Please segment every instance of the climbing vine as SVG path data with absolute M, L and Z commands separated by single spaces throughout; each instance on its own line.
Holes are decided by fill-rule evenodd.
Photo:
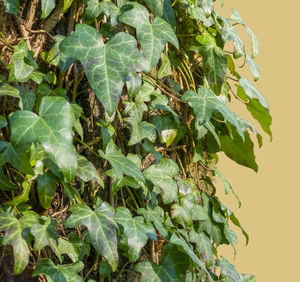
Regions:
M 253 151 L 255 139 L 262 146 L 262 136 L 248 121 L 230 109 L 230 103 L 241 103 L 272 139 L 269 105 L 263 95 L 253 86 L 253 81 L 259 80 L 260 72 L 254 59 L 258 53 L 259 45 L 257 38 L 234 8 L 229 20 L 218 14 L 213 6 L 224 2 L 209 0 L 146 0 L 140 1 L 114 0 L 40 0 L 1 0 L 0 5 L 0 45 L 1 51 L 0 102 L 0 281 L 7 281 L 13 275 L 24 281 L 115 281 L 222 281 L 247 282 L 256 280 L 253 275 L 239 274 L 231 263 L 218 252 L 219 245 L 231 245 L 234 249 L 238 237 L 232 229 L 233 224 L 239 228 L 248 243 L 249 237 L 237 218 L 217 197 L 214 179 L 221 178 L 226 194 L 230 193 L 240 201 L 230 184 L 217 168 L 218 152 L 223 152 L 232 160 L 255 171 L 258 169 Z M 252 49 L 247 51 L 235 28 L 236 24 L 243 26 L 250 37 Z M 247 78 L 239 74 L 241 60 L 244 67 L 249 68 L 253 76 Z

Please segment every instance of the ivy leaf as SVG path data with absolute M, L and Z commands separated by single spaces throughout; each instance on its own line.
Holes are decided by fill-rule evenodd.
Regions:
M 4 117 L 0 115 L 0 129 L 3 128 L 5 128 L 8 124 L 6 118 L 4 118 Z
M 163 223 L 164 210 L 161 207 L 157 206 L 148 205 L 147 204 L 146 209 L 142 208 L 138 209 L 137 212 L 138 214 L 143 215 L 144 219 L 145 217 L 146 222 L 151 222 L 153 223 L 155 227 L 163 237 L 167 237 L 168 236 L 168 232 L 165 229 Z
M 45 275 L 47 279 L 48 282 L 58 282 L 56 281 L 65 282 L 83 282 L 82 277 L 76 274 L 81 271 L 84 267 L 84 263 L 80 261 L 75 263 L 64 265 L 56 265 L 49 259 L 40 259 L 38 262 L 37 266 L 33 273 L 33 277 L 40 275 Z
M 37 251 L 42 249 L 46 246 L 50 246 L 51 248 L 57 256 L 59 259 L 60 257 L 60 253 L 58 249 L 57 240 L 57 235 L 55 221 L 49 217 L 43 217 L 44 222 L 43 224 L 37 223 L 32 226 L 30 230 L 32 234 L 35 238 L 34 250 Z
M 167 42 L 172 43 L 178 50 L 179 46 L 177 38 L 172 29 L 170 25 L 165 21 L 157 16 L 151 25 L 149 18 L 149 14 L 146 8 L 140 4 L 132 1 L 128 7 L 133 6 L 131 10 L 126 11 L 121 15 L 119 17 L 119 21 L 127 24 L 135 28 L 136 27 L 137 39 L 141 41 L 142 50 L 150 62 L 151 68 L 156 65 L 162 53 Z
M 233 265 L 229 263 L 229 261 L 225 258 L 223 256 L 222 261 L 218 260 L 216 261 L 216 265 L 221 267 L 221 273 L 225 275 L 231 279 L 235 282 L 243 282 L 240 275 L 237 273 Z
M 213 264 L 213 260 L 212 245 L 211 240 L 206 236 L 204 232 L 198 233 L 193 229 L 192 229 L 189 234 L 190 243 L 191 242 L 196 244 L 196 246 L 197 250 L 206 263 L 207 268 Z
M 256 277 L 253 275 L 246 274 L 242 274 L 240 275 L 243 282 L 256 282 Z
M 55 162 L 64 174 L 67 181 L 65 182 L 69 182 L 73 180 L 75 176 L 77 167 L 77 157 L 72 148 L 72 127 L 75 121 L 75 120 L 71 105 L 62 97 L 55 97 L 47 96 L 42 99 L 39 110 L 39 116 L 32 112 L 28 111 L 18 111 L 14 112 L 10 119 L 11 125 L 11 142 L 19 146 L 25 145 L 34 141 L 41 142 L 50 159 Z
M 120 178 L 125 174 L 132 177 L 137 178 L 143 181 L 145 180 L 143 175 L 137 165 L 133 162 L 127 158 L 119 151 L 117 147 L 114 143 L 112 139 L 111 139 L 107 145 L 106 149 L 105 154 L 101 151 L 99 151 L 99 153 L 104 159 L 108 160 L 114 169 L 117 174 L 118 177 Z
M 260 75 L 260 70 L 256 62 L 246 53 L 246 62 L 247 62 L 254 77 L 254 80 L 257 81 L 259 79 Z
M 261 105 L 257 99 L 251 99 L 248 104 L 247 107 L 247 108 L 251 114 L 260 124 L 263 130 L 269 135 L 271 140 L 272 140 L 272 133 L 270 127 L 272 122 L 272 118 L 268 110 Z
M 0 82 L 0 97 L 4 95 L 11 96 L 11 97 L 20 98 L 20 93 L 18 89 L 12 86 L 7 83 L 3 82 Z
M 183 101 L 189 102 L 193 108 L 197 119 L 201 124 L 205 124 L 211 117 L 214 112 L 219 112 L 223 115 L 227 122 L 235 126 L 240 136 L 244 139 L 244 134 L 245 128 L 237 121 L 237 117 L 226 105 L 220 97 L 215 95 L 211 90 L 203 86 L 199 86 L 198 90 L 198 94 L 190 90 L 183 95 L 181 99 Z
M 28 157 L 27 156 L 26 150 L 23 149 L 25 148 L 16 148 L 10 143 L 0 141 L 0 166 L 4 165 L 5 163 L 9 162 L 12 166 L 25 174 L 29 174 L 32 175 L 34 174 Z
M 221 19 L 223 20 L 225 24 L 223 28 L 220 31 L 221 34 L 224 41 L 225 42 L 229 42 L 227 41 L 233 40 L 234 48 L 234 58 L 238 58 L 244 55 L 244 45 L 240 38 L 239 38 L 238 34 L 234 28 L 231 23 L 228 19 Z
M 114 220 L 114 209 L 106 203 L 103 203 L 93 211 L 86 205 L 80 204 L 73 205 L 69 208 L 72 214 L 68 219 L 65 224 L 67 228 L 72 228 L 78 225 L 85 225 L 88 229 L 88 233 L 91 239 L 92 244 L 99 253 L 106 258 L 108 262 L 112 267 L 114 271 L 117 269 L 118 263 L 117 240 L 116 232 L 117 226 Z
M 173 179 L 173 177 L 176 177 L 179 171 L 178 165 L 174 161 L 170 159 L 164 158 L 160 158 L 158 165 L 152 165 L 143 172 L 146 179 L 151 181 L 154 185 L 160 188 L 163 192 L 162 196 L 163 198 L 164 204 L 168 204 L 175 200 L 177 196 L 178 192 L 177 183 Z
M 3 0 L 3 4 L 5 5 L 6 11 L 8 13 L 13 14 L 17 14 L 19 12 L 20 8 L 20 0 Z
M 167 55 L 163 54 L 162 57 L 161 67 L 159 68 L 158 73 L 158 79 L 161 79 L 168 76 L 172 74 L 171 66 L 169 58 L 168 59 Z
M 42 0 L 41 9 L 42 7 L 42 12 L 41 19 L 43 19 L 47 18 L 52 11 L 55 7 L 56 3 L 55 5 L 55 0 Z
M 83 239 L 77 236 L 77 234 L 73 232 L 69 236 L 68 240 L 61 238 L 58 239 L 58 247 L 60 254 L 67 254 L 73 262 L 75 262 L 82 259 L 84 256 L 89 254 L 90 250 L 90 245 Z
M 100 186 L 103 187 L 104 187 L 104 183 L 99 174 L 91 162 L 90 162 L 83 156 L 78 156 L 78 162 L 77 173 L 76 173 L 83 181 L 87 182 L 92 180 L 97 181 Z
M 261 105 L 267 109 L 269 109 L 269 105 L 265 97 L 254 87 L 250 81 L 245 78 L 241 77 L 239 81 L 239 85 L 243 88 L 246 94 L 249 99 L 257 98 Z
M 131 72 L 140 72 L 149 70 L 149 63 L 138 50 L 135 38 L 125 33 L 120 32 L 109 40 L 108 44 L 104 44 L 100 35 L 96 29 L 84 24 L 77 24 L 75 32 L 61 42 L 59 48 L 65 55 L 80 61 L 83 65 L 88 80 L 96 95 L 105 108 L 109 115 L 112 115 L 116 109 L 125 83 L 127 74 Z
M 65 11 L 70 7 L 74 0 L 64 0 L 63 12 L 64 11 Z
M 13 249 L 14 257 L 14 275 L 18 275 L 24 270 L 28 263 L 30 251 L 27 243 L 29 234 L 30 227 L 37 223 L 37 217 L 31 213 L 26 214 L 19 219 L 15 218 L 12 213 L 6 212 L 2 212 L 0 215 L 0 231 L 5 232 L 2 243 L 4 245 L 12 245 Z
M 136 144 L 140 142 L 145 138 L 146 138 L 152 142 L 153 143 L 155 142 L 156 136 L 156 129 L 154 125 L 148 122 L 144 121 L 141 122 L 133 125 L 131 137 L 128 143 L 129 146 Z
M 184 281 L 182 275 L 188 268 L 190 264 L 188 256 L 179 251 L 176 245 L 172 244 L 168 244 L 163 248 L 162 255 L 162 259 L 160 265 L 155 264 L 151 261 L 142 261 L 136 265 L 135 270 L 142 273 L 141 282 L 158 282 L 165 281 L 163 282 Z
M 224 54 L 224 52 L 218 47 L 211 44 L 207 46 L 194 46 L 189 49 L 198 52 L 202 55 L 203 63 L 203 69 L 209 85 L 212 90 L 218 95 L 220 94 L 223 84 L 226 78 L 228 61 L 228 55 Z
M 213 0 L 199 0 L 199 2 L 201 6 L 205 13 L 206 17 L 209 17 L 210 16 L 213 9 Z
M 224 153 L 230 158 L 239 164 L 248 167 L 252 169 L 256 172 L 258 171 L 258 167 L 255 161 L 255 157 L 253 149 L 254 149 L 254 145 L 249 136 L 249 132 L 245 132 L 245 141 L 242 140 L 239 136 L 235 134 L 233 135 L 233 139 L 228 136 L 221 136 L 221 148 Z
M 43 208 L 47 210 L 50 206 L 51 204 L 56 191 L 56 185 L 57 181 L 54 177 L 49 174 L 45 174 L 41 175 L 38 175 L 37 180 L 37 191 L 40 203 Z
M 134 73 L 129 73 L 126 77 L 126 85 L 129 98 L 130 97 L 135 97 L 138 93 L 141 88 L 142 84 L 142 81 L 139 75 L 138 74 L 133 72 Z
M 116 210 L 115 219 L 120 227 L 121 231 L 125 236 L 127 241 L 128 249 L 128 255 L 131 262 L 135 262 L 139 258 L 141 250 L 147 243 L 148 239 L 149 238 L 157 241 L 157 236 L 152 224 L 146 224 L 143 217 L 139 216 L 132 218 L 130 211 L 126 208 L 122 207 L 118 207 Z
M 19 102 L 19 107 L 20 105 L 21 110 L 25 110 L 32 111 L 33 107 L 34 109 L 36 99 L 36 95 L 35 95 L 34 91 L 30 90 L 25 91 L 23 90 L 20 91 L 20 96 L 21 98 Z
M 145 0 L 146 3 L 150 9 L 154 14 L 155 15 L 162 18 L 173 27 L 175 26 L 175 15 L 172 6 L 171 0 Z
M 198 220 L 206 220 L 208 219 L 208 215 L 206 210 L 200 205 L 196 203 L 196 199 L 194 195 L 192 194 L 187 194 L 176 204 L 172 206 L 172 218 L 173 218 L 180 224 L 184 227 L 188 226 L 192 226 L 193 220 L 197 221 Z
M 183 248 L 183 249 L 188 256 L 189 254 L 189 256 L 193 262 L 199 266 L 206 274 L 207 272 L 208 277 L 211 279 L 210 275 L 207 270 L 206 268 L 198 257 L 197 257 L 192 248 L 181 236 L 176 235 L 174 232 L 170 240 L 170 243 L 177 245 Z
M 231 19 L 237 22 L 238 23 L 242 24 L 246 29 L 246 30 L 250 36 L 251 40 L 252 52 L 252 58 L 255 58 L 257 55 L 259 51 L 259 43 L 257 38 L 252 31 L 244 22 L 240 16 L 237 10 L 233 9 L 232 8 L 232 12 Z
M 17 190 L 18 188 L 18 186 L 10 181 L 5 175 L 1 166 L 0 167 L 0 191 L 10 191 Z

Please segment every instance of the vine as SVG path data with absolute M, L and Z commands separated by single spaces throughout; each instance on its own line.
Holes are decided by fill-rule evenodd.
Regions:
M 262 136 L 250 123 L 229 108 L 232 99 L 244 106 L 272 139 L 269 104 L 248 78 L 239 75 L 236 59 L 244 58 L 244 66 L 249 67 L 254 81 L 259 80 L 260 72 L 255 60 L 259 47 L 257 38 L 234 8 L 230 20 L 216 13 L 213 0 L 146 0 L 142 1 L 54 0 L 1 0 L 0 5 L 0 47 L 1 52 L 0 101 L 0 281 L 7 281 L 11 275 L 45 281 L 226 281 L 243 282 L 256 281 L 253 275 L 239 274 L 231 263 L 217 252 L 220 245 L 230 245 L 235 249 L 237 236 L 230 226 L 237 225 L 248 243 L 248 235 L 233 212 L 217 198 L 214 178 L 221 178 L 226 194 L 231 193 L 241 202 L 229 183 L 217 168 L 218 153 L 223 152 L 234 161 L 257 172 L 258 167 L 255 160 L 253 136 L 262 147 Z M 236 24 L 244 26 L 251 39 L 252 51 L 248 53 L 235 28 Z M 233 42 L 233 51 L 229 50 L 228 42 Z

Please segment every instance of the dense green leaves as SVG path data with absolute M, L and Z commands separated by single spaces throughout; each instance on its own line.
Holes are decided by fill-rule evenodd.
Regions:
M 111 38 L 107 44 L 104 44 L 100 35 L 96 30 L 89 26 L 84 24 L 78 24 L 74 33 L 70 36 L 64 39 L 60 45 L 60 50 L 67 56 L 81 61 L 84 66 L 85 72 L 91 86 L 109 114 L 113 114 L 119 102 L 123 87 L 125 82 L 126 76 L 129 72 L 139 72 L 149 70 L 149 63 L 138 50 L 136 40 L 131 36 L 125 33 L 121 32 Z
M 19 12 L 20 6 L 20 0 L 3 0 L 3 2 L 6 8 L 6 12 L 12 14 L 17 14 Z
M 64 174 L 67 180 L 68 181 L 72 180 L 76 174 L 77 162 L 77 158 L 75 153 L 72 148 L 72 127 L 74 123 L 74 116 L 71 105 L 63 98 L 59 97 L 44 97 L 40 105 L 39 116 L 32 112 L 26 111 L 18 111 L 13 114 L 11 118 L 11 127 L 12 131 L 11 140 L 14 145 L 21 146 L 36 141 L 41 142 L 50 159 L 55 162 Z
M 70 210 L 72 213 L 71 217 L 67 220 L 66 225 L 68 227 L 74 227 L 78 225 L 85 225 L 88 229 L 88 233 L 91 239 L 92 244 L 99 253 L 105 257 L 111 266 L 114 271 L 117 269 L 118 263 L 117 240 L 116 232 L 117 226 L 114 219 L 114 209 L 106 203 L 103 203 L 93 211 L 88 206 L 79 204 L 71 206 Z

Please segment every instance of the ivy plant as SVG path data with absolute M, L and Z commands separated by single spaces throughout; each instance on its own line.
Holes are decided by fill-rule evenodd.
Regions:
M 215 5 L 223 5 L 225 1 L 202 0 L 40 0 L 27 1 L 4 0 L 0 2 L 0 48 L 1 52 L 0 101 L 0 280 L 5 281 L 12 275 L 38 277 L 47 281 L 217 281 L 238 282 L 255 281 L 254 275 L 238 273 L 233 264 L 219 252 L 219 245 L 230 245 L 234 250 L 238 238 L 232 226 L 238 227 L 248 243 L 249 237 L 235 214 L 220 201 L 214 179 L 221 178 L 226 194 L 231 193 L 241 203 L 233 188 L 217 168 L 219 152 L 223 152 L 235 162 L 257 172 L 258 168 L 254 153 L 254 142 L 262 147 L 262 135 L 249 122 L 231 109 L 231 103 L 237 103 L 246 108 L 268 136 L 272 139 L 271 124 L 272 120 L 267 99 L 253 86 L 261 74 L 255 59 L 259 50 L 258 40 L 236 10 L 232 10 L 231 18 L 224 18 L 216 12 Z M 250 37 L 251 50 L 247 50 L 236 29 L 236 25 L 243 26 Z M 238 73 L 241 67 L 248 67 L 250 76 L 245 77 Z M 13 256 L 13 269 L 9 258 Z

